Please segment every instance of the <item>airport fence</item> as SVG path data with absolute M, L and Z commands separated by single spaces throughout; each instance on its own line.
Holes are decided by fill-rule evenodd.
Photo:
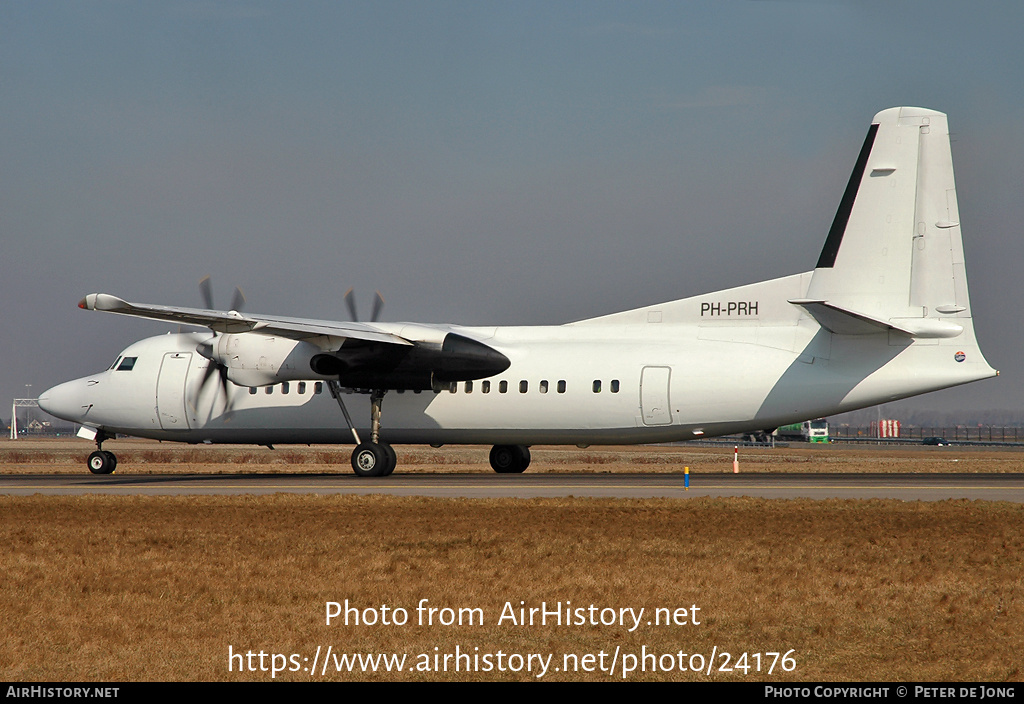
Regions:
M 915 426 L 901 425 L 899 432 L 899 439 L 941 438 L 953 442 L 1024 442 L 1024 428 L 1008 426 L 998 426 L 986 425 L 945 427 Z M 869 426 L 860 426 L 830 425 L 829 430 L 830 437 L 834 439 L 872 439 L 878 437 L 876 429 Z

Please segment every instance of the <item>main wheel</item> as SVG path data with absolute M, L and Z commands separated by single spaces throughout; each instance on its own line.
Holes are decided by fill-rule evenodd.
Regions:
M 519 472 L 525 471 L 529 466 L 531 462 L 531 455 L 529 447 L 524 445 L 518 446 L 520 454 L 521 468 L 520 466 Z
M 388 459 L 388 463 L 384 473 L 379 476 L 388 476 L 393 473 L 397 465 L 397 454 L 391 445 L 386 443 L 381 443 L 381 447 L 385 450 Z
M 490 452 L 490 464 L 496 473 L 522 473 L 529 466 L 531 458 L 528 447 L 521 445 L 495 445 Z
M 389 466 L 392 472 L 394 468 L 390 461 L 389 455 L 382 445 L 368 442 L 364 442 L 357 446 L 353 452 L 351 459 L 351 464 L 356 475 L 362 477 L 378 477 L 387 475 Z
M 93 474 L 104 475 L 112 473 L 116 467 L 116 459 L 112 453 L 105 451 L 97 450 L 90 455 L 87 461 L 87 465 L 89 469 Z

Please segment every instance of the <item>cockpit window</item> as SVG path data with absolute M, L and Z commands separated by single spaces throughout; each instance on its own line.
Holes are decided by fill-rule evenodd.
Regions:
M 133 368 L 138 357 L 124 357 L 121 361 L 117 368 L 118 371 L 131 371 Z
M 111 370 L 116 369 L 122 358 L 121 356 L 118 356 L 115 361 L 108 369 Z

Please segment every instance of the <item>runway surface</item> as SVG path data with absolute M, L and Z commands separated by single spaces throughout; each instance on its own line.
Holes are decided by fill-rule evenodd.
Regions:
M 230 495 L 284 493 L 311 494 L 378 494 L 443 497 L 519 497 L 686 498 L 690 497 L 837 498 L 857 499 L 888 498 L 908 501 L 923 500 L 970 499 L 1024 502 L 1024 474 L 819 474 L 690 474 L 690 489 L 685 489 L 683 474 L 647 473 L 606 475 L 596 474 L 544 474 L 502 475 L 470 474 L 398 474 L 385 478 L 367 479 L 348 474 L 135 474 L 96 476 L 84 473 L 80 475 L 28 474 L 0 475 L 0 495 L 50 494 L 55 495 Z

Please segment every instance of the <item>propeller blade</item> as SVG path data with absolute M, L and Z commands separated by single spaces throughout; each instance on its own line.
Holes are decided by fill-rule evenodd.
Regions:
M 353 289 L 351 286 L 344 295 L 344 299 L 349 311 L 351 320 L 354 322 L 358 322 L 358 317 L 354 297 Z
M 236 287 L 232 301 L 231 310 L 238 312 L 242 311 L 246 302 L 246 299 L 242 290 L 240 287 Z
M 203 277 L 199 283 L 201 294 L 206 310 L 214 310 L 211 279 L 210 275 Z
M 228 391 L 228 385 L 229 381 L 228 376 L 228 371 L 226 367 L 218 363 L 216 366 L 218 367 L 221 385 L 223 394 L 227 402 L 229 400 Z
M 210 360 L 204 373 L 200 385 L 200 392 L 204 389 L 208 381 L 221 365 L 214 361 Z
M 223 412 L 226 417 L 230 417 L 233 407 L 233 395 L 229 393 L 228 387 L 229 383 L 227 367 L 213 360 L 210 360 L 201 380 L 199 388 L 200 395 L 211 378 L 219 377 L 220 391 L 220 396 L 223 400 Z
M 199 285 L 204 305 L 207 310 L 215 310 L 212 291 L 211 275 L 207 275 L 201 279 Z M 236 287 L 231 304 L 230 310 L 240 312 L 244 307 L 246 300 L 244 293 L 240 287 Z
M 376 291 L 371 318 L 371 322 L 375 322 L 378 320 L 384 304 L 384 300 L 379 291 Z

